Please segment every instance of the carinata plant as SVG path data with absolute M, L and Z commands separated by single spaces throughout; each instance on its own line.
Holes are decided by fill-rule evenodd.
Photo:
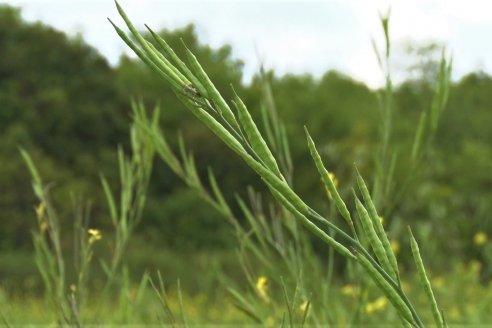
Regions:
M 424 323 L 401 286 L 398 264 L 370 193 L 361 175 L 357 172 L 357 184 L 361 199 L 354 193 L 354 199 L 360 225 L 356 223 L 337 189 L 332 176 L 325 167 L 307 128 L 305 129 L 308 147 L 316 168 L 336 207 L 348 226 L 350 233 L 348 233 L 317 212 L 293 190 L 289 179 L 284 176 L 276 158 L 273 154 L 241 98 L 236 93 L 232 102 L 233 108 L 224 99 L 191 51 L 186 49 L 186 64 L 159 35 L 147 27 L 153 38 L 154 44 L 144 39 L 134 26 L 118 3 L 116 3 L 119 12 L 131 33 L 131 37 L 110 21 L 121 38 L 151 70 L 167 81 L 173 91 L 191 113 L 202 122 L 252 169 L 259 175 L 277 201 L 300 223 L 309 231 L 346 258 L 359 264 L 363 271 L 378 287 L 397 312 L 404 326 L 424 327 Z M 442 312 L 438 307 L 425 271 L 416 241 L 410 231 L 410 240 L 412 251 L 421 281 L 430 303 L 435 325 L 442 327 L 447 326 Z M 449 81 L 449 68 L 443 59 L 441 81 Z M 368 240 L 368 247 L 359 240 Z M 441 91 L 443 95 L 448 93 L 446 89 Z M 442 83 L 447 89 L 447 83 Z

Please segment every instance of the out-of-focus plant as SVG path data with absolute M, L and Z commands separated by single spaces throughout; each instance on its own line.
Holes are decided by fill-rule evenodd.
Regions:
M 26 151 L 21 149 L 21 154 L 25 161 L 32 176 L 34 192 L 40 203 L 35 209 L 38 227 L 33 233 L 36 264 L 41 275 L 45 289 L 45 294 L 54 306 L 58 324 L 82 326 L 81 313 L 87 302 L 88 292 L 88 281 L 90 273 L 90 264 L 93 258 L 95 244 L 103 238 L 102 232 L 90 225 L 90 207 L 74 200 L 73 251 L 75 278 L 73 282 L 69 282 L 70 277 L 67 273 L 67 255 L 62 246 L 60 219 L 50 196 L 50 184 L 44 184 L 34 162 Z M 118 151 L 121 183 L 121 197 L 118 211 L 108 183 L 105 178 L 101 177 L 103 187 L 107 197 L 110 210 L 110 215 L 115 231 L 114 249 L 111 250 L 109 264 L 104 260 L 100 260 L 107 275 L 106 286 L 99 297 L 99 301 L 105 301 L 111 286 L 118 277 L 120 285 L 119 287 L 121 318 L 128 320 L 130 316 L 130 310 L 128 297 L 130 289 L 128 271 L 121 263 L 131 234 L 140 220 L 145 203 L 147 187 L 152 167 L 154 152 L 153 144 L 148 140 L 148 135 L 137 123 L 131 126 L 131 137 L 132 157 L 128 160 L 121 149 Z M 142 106 L 134 102 L 133 113 L 136 121 L 147 120 Z M 141 296 L 148 280 L 148 275 L 144 274 L 139 288 L 137 302 Z

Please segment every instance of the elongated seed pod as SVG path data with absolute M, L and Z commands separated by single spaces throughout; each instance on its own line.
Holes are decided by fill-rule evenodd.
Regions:
M 445 326 L 444 325 L 443 319 L 436 300 L 429 280 L 426 273 L 422 258 L 421 257 L 418 245 L 413 235 L 410 227 L 408 227 L 408 230 L 410 238 L 410 243 L 412 252 L 416 266 L 418 270 L 420 280 L 426 294 L 431 304 L 431 309 L 434 319 L 436 326 L 440 328 Z
M 182 73 L 158 50 L 151 42 L 147 41 L 146 42 L 146 43 L 149 47 L 165 65 L 170 68 L 170 70 L 176 74 L 181 81 L 187 85 L 190 85 L 191 83 L 186 76 Z
M 371 277 L 374 282 L 376 283 L 383 293 L 391 303 L 396 310 L 401 314 L 404 319 L 413 324 L 415 321 L 410 310 L 398 293 L 381 275 L 362 254 L 356 252 L 357 259 L 361 265 Z
M 235 152 L 261 177 L 282 194 L 285 198 L 289 200 L 298 211 L 304 214 L 309 214 L 309 208 L 295 192 L 290 188 L 286 182 L 282 180 L 276 175 L 266 168 L 247 153 L 239 142 L 219 123 L 209 114 L 204 110 L 195 106 L 182 96 L 180 98 L 190 111 L 211 130 Z
M 133 25 L 122 8 L 117 1 L 115 1 L 117 8 L 118 12 L 125 22 L 130 31 L 140 44 L 148 57 L 151 61 L 169 76 L 177 85 L 181 86 L 185 86 L 187 85 L 186 81 L 181 80 L 179 76 L 175 74 L 171 67 L 162 61 L 154 51 L 148 46 L 147 42 L 140 34 Z
M 203 97 L 208 97 L 208 92 L 201 82 L 198 79 L 189 69 L 183 61 L 178 57 L 174 51 L 168 44 L 165 40 L 156 33 L 149 27 L 145 25 L 158 44 L 162 49 L 174 62 L 181 70 L 186 77 L 187 77 L 200 93 Z
M 241 156 L 249 166 L 261 177 L 272 186 L 279 192 L 300 212 L 304 215 L 308 215 L 310 209 L 306 203 L 292 190 L 286 182 L 282 180 L 268 169 L 258 162 L 252 157 L 248 153 Z
M 234 151 L 239 155 L 242 156 L 245 154 L 247 154 L 245 150 L 238 140 L 233 137 L 227 129 L 226 129 L 209 114 L 205 110 L 190 103 L 184 96 L 180 96 L 181 100 L 194 115 L 201 121 L 207 125 L 207 127 L 223 141 Z
M 309 150 L 324 184 L 328 189 L 333 198 L 338 209 L 343 218 L 346 220 L 352 230 L 355 231 L 353 223 L 349 212 L 344 202 L 340 196 L 334 184 L 322 162 L 321 158 L 316 148 L 315 144 L 308 131 L 306 127 L 305 128 Z
M 257 127 L 245 105 L 241 99 L 236 94 L 235 96 L 234 103 L 237 109 L 238 113 L 238 117 L 240 122 L 253 149 L 270 170 L 276 174 L 280 177 L 282 176 L 277 163 L 273 155 L 259 131 Z
M 370 217 L 374 228 L 383 246 L 388 259 L 395 273 L 398 277 L 399 273 L 398 268 L 396 257 L 391 247 L 391 245 L 382 223 L 380 219 L 365 182 L 356 167 L 355 168 L 357 176 L 357 183 Z
M 339 243 L 333 238 L 327 234 L 312 222 L 308 219 L 303 214 L 296 210 L 288 200 L 283 197 L 281 193 L 269 184 L 272 193 L 276 199 L 304 225 L 312 232 L 342 255 L 348 258 L 352 259 L 356 259 L 355 257 L 346 247 Z
M 118 34 L 122 39 L 137 55 L 142 61 L 159 75 L 170 84 L 172 88 L 176 91 L 180 91 L 181 86 L 151 60 L 150 61 L 149 57 L 126 35 L 127 34 L 118 27 L 108 18 L 109 21 L 112 25 Z
M 238 126 L 236 119 L 232 111 L 229 106 L 220 94 L 192 52 L 188 49 L 186 49 L 186 54 L 190 64 L 191 68 L 205 88 L 207 89 L 208 94 L 217 107 L 220 112 L 225 118 L 232 126 Z
M 359 215 L 360 221 L 363 227 L 363 229 L 371 247 L 384 270 L 393 278 L 396 280 L 396 274 L 393 269 L 388 259 L 384 248 L 375 231 L 372 223 L 368 213 L 360 201 L 354 193 L 356 208 Z

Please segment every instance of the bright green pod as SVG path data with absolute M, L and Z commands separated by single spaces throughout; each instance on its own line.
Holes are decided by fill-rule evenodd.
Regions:
M 286 182 L 282 180 L 268 169 L 258 162 L 252 157 L 248 153 L 241 156 L 249 166 L 264 180 L 273 187 L 279 192 L 300 212 L 304 215 L 307 215 L 310 211 L 309 207 L 304 202 L 289 186 Z
M 148 41 L 146 41 L 146 43 L 149 47 L 158 57 L 166 66 L 170 68 L 170 70 L 174 72 L 178 77 L 181 81 L 183 81 L 186 85 L 190 85 L 191 83 L 186 76 L 177 69 L 152 43 Z
M 192 112 L 197 118 L 201 121 L 211 130 L 234 151 L 239 155 L 242 156 L 247 153 L 241 144 L 232 136 L 228 130 L 223 127 L 220 123 L 215 120 L 211 115 L 201 108 L 197 107 L 189 102 L 187 98 L 181 98 L 183 102 Z
M 308 219 L 303 214 L 296 210 L 292 204 L 277 190 L 269 184 L 271 191 L 275 198 L 305 226 L 309 230 L 334 249 L 342 255 L 350 259 L 357 259 L 346 247 L 339 243 L 333 238 L 327 234 L 312 222 Z
M 120 15 L 125 22 L 127 26 L 132 34 L 140 44 L 150 60 L 163 71 L 178 85 L 185 86 L 187 85 L 186 81 L 181 80 L 179 76 L 178 77 L 168 64 L 167 66 L 148 45 L 147 42 L 140 34 L 133 25 L 122 8 L 116 0 L 115 0 L 115 4 Z
M 208 92 L 201 82 L 197 78 L 189 69 L 183 61 L 178 57 L 174 51 L 163 38 L 162 38 L 149 27 L 146 25 L 147 28 L 158 44 L 162 49 L 175 63 L 179 67 L 183 73 L 191 82 L 193 86 L 197 89 L 199 93 L 205 97 L 208 97 Z
M 391 303 L 401 316 L 410 323 L 414 323 L 415 321 L 413 318 L 411 311 L 407 305 L 397 292 L 384 278 L 368 260 L 360 253 L 356 253 L 356 257 L 361 265 L 371 277 L 372 279 Z
M 315 144 L 308 131 L 306 127 L 305 128 L 309 150 L 324 184 L 329 191 L 332 196 L 339 211 L 342 216 L 347 222 L 352 230 L 355 231 L 352 219 L 346 205 L 340 196 L 334 184 L 322 162 L 321 158 L 316 148 Z
M 397 277 L 399 273 L 396 257 L 391 247 L 391 245 L 382 223 L 380 219 L 375 206 L 365 182 L 356 167 L 355 168 L 357 176 L 357 184 L 361 193 L 372 223 L 377 235 L 383 246 L 387 257 Z
M 419 275 L 420 280 L 426 294 L 431 304 L 431 309 L 434 319 L 436 326 L 440 328 L 444 326 L 444 322 L 436 300 L 429 280 L 426 273 L 417 242 L 414 237 L 409 226 L 408 228 L 411 248 L 414 259 Z
M 192 52 L 188 49 L 186 49 L 186 53 L 192 69 L 206 89 L 211 99 L 215 104 L 219 111 L 232 126 L 238 126 L 236 119 L 232 111 L 206 73 Z
M 127 35 L 109 19 L 108 19 L 118 34 L 121 38 L 137 55 L 143 62 L 170 84 L 176 90 L 180 90 L 182 87 L 177 83 L 163 71 L 151 60 L 147 56 L 141 49 L 140 50 Z
M 354 194 L 356 206 L 356 209 L 359 215 L 360 221 L 366 236 L 377 258 L 381 264 L 383 268 L 392 278 L 396 279 L 396 275 L 389 261 L 382 243 L 378 237 L 375 230 L 368 213 L 358 198 Z
M 309 213 L 309 208 L 295 192 L 282 180 L 268 169 L 261 164 L 248 154 L 240 143 L 219 123 L 208 113 L 204 110 L 195 106 L 188 101 L 188 99 L 181 97 L 183 102 L 192 113 L 210 129 L 235 152 L 261 177 L 276 189 L 287 199 L 291 202 L 298 211 L 305 214 Z
M 256 153 L 269 169 L 280 177 L 282 176 L 277 163 L 273 155 L 259 131 L 244 103 L 236 94 L 234 102 L 238 112 L 238 117 L 241 124 L 245 132 L 249 142 L 251 146 Z

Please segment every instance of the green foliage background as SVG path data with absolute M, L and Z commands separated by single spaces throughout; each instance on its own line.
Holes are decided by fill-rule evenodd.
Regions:
M 110 222 L 99 179 L 101 171 L 113 186 L 117 187 L 117 145 L 127 147 L 130 106 L 130 96 L 141 98 L 150 109 L 158 102 L 163 112 L 161 124 L 176 148 L 178 129 L 194 153 L 200 173 L 206 175 L 206 167 L 213 167 L 219 183 L 230 201 L 234 202 L 234 193 L 253 185 L 261 190 L 261 183 L 248 168 L 185 110 L 170 90 L 138 60 L 123 55 L 116 67 L 111 67 L 101 55 L 79 38 L 73 38 L 40 23 L 25 23 L 18 10 L 0 5 L 0 219 L 0 281 L 8 290 L 36 272 L 29 256 L 32 249 L 30 230 L 35 226 L 34 205 L 29 174 L 18 152 L 18 146 L 27 149 L 47 181 L 52 182 L 52 190 L 67 232 L 72 224 L 72 199 L 83 198 L 91 201 L 94 221 L 90 225 L 104 230 Z M 452 254 L 456 260 L 479 260 L 483 263 L 482 279 L 490 279 L 492 259 L 473 244 L 473 235 L 480 230 L 492 235 L 492 190 L 492 77 L 482 72 L 474 72 L 453 84 L 447 109 L 442 118 L 429 159 L 410 183 L 405 198 L 381 209 L 393 238 L 405 233 L 406 224 L 412 223 L 416 234 L 432 254 Z M 342 193 L 349 194 L 354 183 L 352 163 L 356 162 L 365 177 L 374 171 L 372 153 L 376 147 L 379 115 L 377 91 L 338 72 L 328 71 L 320 78 L 304 75 L 277 76 L 274 72 L 268 72 L 279 113 L 286 125 L 296 169 L 294 185 L 301 195 L 313 200 L 317 209 L 327 209 L 319 177 L 313 171 L 302 128 L 306 124 L 319 146 L 324 161 L 338 177 Z M 147 255 L 150 245 L 166 254 L 195 254 L 209 251 L 221 254 L 236 247 L 226 222 L 212 209 L 186 188 L 162 162 L 156 161 L 150 188 L 150 198 L 129 255 L 143 266 L 161 268 L 167 264 L 169 269 L 186 276 L 187 267 L 169 264 L 171 255 L 164 259 L 156 255 L 154 264 Z M 242 62 L 232 57 L 232 49 L 226 45 L 216 50 L 200 43 L 193 25 L 177 30 L 160 32 L 174 49 L 182 49 L 181 38 L 198 58 L 226 100 L 232 98 L 231 83 L 244 100 L 255 118 L 259 118 L 261 90 L 259 76 L 254 77 L 250 84 L 242 83 Z M 427 76 L 406 81 L 396 88 L 393 148 L 402 149 L 412 144 L 420 111 L 431 103 L 432 89 Z M 397 190 L 405 180 L 409 165 L 402 156 L 397 166 L 396 176 Z M 438 256 L 429 265 L 435 271 L 447 271 L 450 266 L 448 256 Z M 69 232 L 63 240 L 69 246 L 71 241 Z

